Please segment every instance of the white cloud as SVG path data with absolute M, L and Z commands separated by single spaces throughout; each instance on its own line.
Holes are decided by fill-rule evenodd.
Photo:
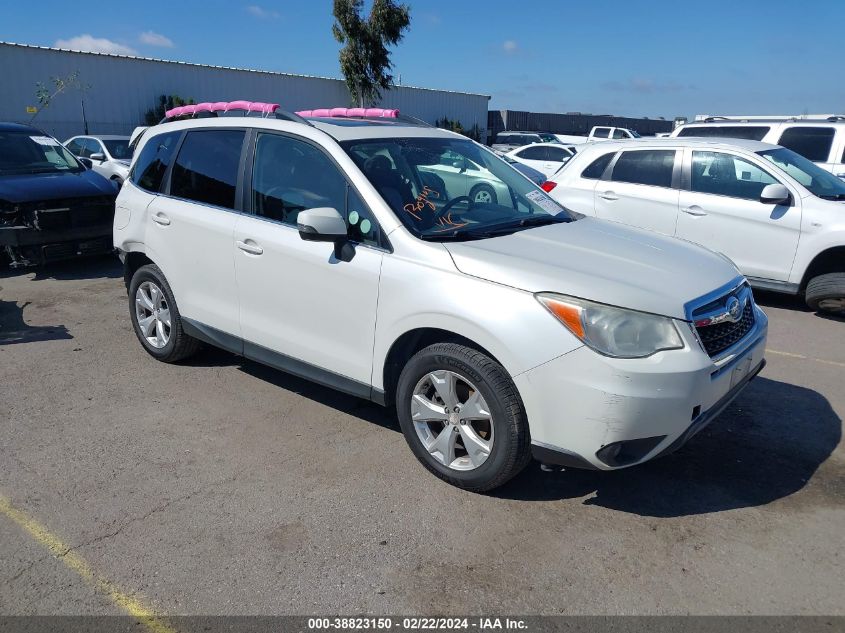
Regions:
M 262 19 L 272 19 L 279 18 L 280 14 L 273 10 L 266 9 L 260 6 L 256 5 L 250 5 L 246 7 L 247 12 L 253 16 Z
M 505 53 L 512 54 L 518 51 L 518 45 L 516 41 L 512 40 L 506 40 L 503 44 L 503 49 Z
M 139 37 L 140 42 L 152 46 L 168 48 L 172 48 L 174 44 L 172 40 L 165 36 L 151 31 L 142 32 Z
M 58 48 L 63 48 L 89 52 L 93 52 L 126 55 L 136 55 L 137 51 L 130 47 L 117 43 L 105 38 L 98 38 L 94 37 L 89 34 L 84 34 L 66 39 L 60 39 L 55 42 L 54 46 Z

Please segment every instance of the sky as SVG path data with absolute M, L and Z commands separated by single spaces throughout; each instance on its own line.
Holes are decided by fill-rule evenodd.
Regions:
M 394 77 L 406 85 L 490 94 L 490 109 L 511 109 L 541 112 L 574 112 L 671 118 L 699 114 L 767 114 L 844 113 L 845 89 L 841 67 L 842 26 L 845 22 L 845 2 L 837 0 L 710 2 L 579 0 L 405 0 L 411 7 L 411 28 L 393 53 Z M 340 78 L 337 42 L 332 38 L 331 0 L 290 1 L 253 0 L 160 2 L 152 0 L 113 3 L 43 0 L 39 2 L 4 2 L 0 14 L 0 41 L 130 54 L 166 59 Z

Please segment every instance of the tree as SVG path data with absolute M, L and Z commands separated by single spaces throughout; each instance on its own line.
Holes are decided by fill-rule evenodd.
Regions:
M 194 104 L 195 102 L 193 98 L 186 100 L 177 95 L 159 95 L 159 104 L 154 108 L 149 109 L 145 114 L 145 118 L 144 125 L 151 126 L 158 124 L 165 116 L 166 111 L 184 105 Z
M 362 16 L 364 0 L 333 0 L 333 14 L 336 20 L 332 27 L 333 35 L 338 42 L 344 45 L 339 54 L 340 66 L 353 102 L 361 107 L 374 104 L 381 96 L 381 91 L 389 89 L 394 78 L 390 73 L 392 66 L 388 46 L 395 46 L 403 37 L 410 24 L 410 8 L 403 4 L 397 4 L 392 0 L 374 0 L 370 13 L 366 20 Z
M 47 108 L 50 104 L 57 96 L 71 88 L 76 88 L 82 91 L 90 87 L 82 84 L 79 78 L 79 71 L 77 70 L 65 77 L 51 77 L 50 80 L 52 87 L 48 88 L 43 82 L 37 82 L 35 96 L 39 105 L 35 112 L 30 119 L 30 123 L 38 116 L 43 109 Z

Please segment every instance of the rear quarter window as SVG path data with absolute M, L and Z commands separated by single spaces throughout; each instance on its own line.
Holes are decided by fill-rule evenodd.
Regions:
M 834 127 L 819 127 L 795 126 L 785 130 L 778 141 L 778 144 L 797 153 L 814 162 L 828 162 L 835 131 Z
M 147 141 L 133 166 L 130 179 L 134 184 L 143 189 L 153 193 L 159 193 L 163 177 L 172 159 L 177 144 L 182 134 L 181 130 L 154 136 Z
M 581 178 L 592 179 L 600 179 L 608 166 L 615 155 L 615 152 L 610 152 L 603 155 L 593 161 L 581 174 Z

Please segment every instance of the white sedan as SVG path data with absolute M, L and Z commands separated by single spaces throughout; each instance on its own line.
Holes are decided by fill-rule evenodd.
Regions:
M 575 145 L 568 145 L 557 143 L 536 143 L 511 151 L 507 155 L 519 162 L 540 171 L 549 177 L 555 173 L 575 155 L 577 150 Z

